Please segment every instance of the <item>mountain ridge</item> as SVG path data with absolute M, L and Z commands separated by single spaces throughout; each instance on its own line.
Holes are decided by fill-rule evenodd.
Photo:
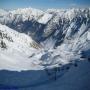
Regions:
M 33 10 L 32 8 L 27 8 L 25 9 L 20 9 L 12 11 L 7 12 L 8 14 L 3 15 L 0 19 L 1 24 L 5 25 L 6 26 L 11 30 L 12 29 L 18 32 L 19 33 L 23 33 L 26 35 L 24 36 L 22 34 L 23 39 L 22 42 L 25 38 L 25 36 L 29 39 L 29 35 L 31 37 L 33 41 L 31 44 L 29 43 L 31 46 L 24 50 L 26 57 L 28 57 L 32 60 L 34 59 L 37 64 L 41 65 L 41 66 L 45 65 L 48 67 L 49 64 L 51 66 L 49 67 L 57 66 L 61 63 L 63 64 L 70 63 L 68 62 L 72 59 L 80 58 L 82 50 L 83 51 L 89 49 L 90 41 L 90 36 L 89 38 L 90 32 L 90 9 L 76 9 L 58 10 L 50 10 L 50 9 L 44 12 L 36 9 Z M 35 52 L 32 51 L 31 53 L 28 49 L 28 48 L 32 47 L 32 49 L 38 49 L 38 51 L 35 50 Z M 25 41 L 23 47 L 27 48 L 26 47 L 27 45 Z M 21 47 L 23 45 L 21 43 L 21 46 L 19 45 L 17 46 Z M 20 50 L 21 52 L 24 48 L 21 48 Z M 36 57 L 37 60 L 35 60 Z M 18 42 L 20 43 L 19 40 Z M 73 56 L 76 55 L 75 57 Z M 30 56 L 29 54 L 30 52 Z M 13 38 L 13 35 L 12 36 Z M 28 44 L 28 41 L 27 42 Z

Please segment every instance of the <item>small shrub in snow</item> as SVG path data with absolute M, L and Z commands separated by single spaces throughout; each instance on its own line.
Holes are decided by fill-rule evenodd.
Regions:
M 6 44 L 4 43 L 6 42 L 1 41 L 0 43 L 0 47 L 3 48 L 7 48 Z
M 90 62 L 90 58 L 88 58 L 89 63 Z
M 71 68 L 69 66 L 65 68 L 67 69 L 67 70 Z
M 74 65 L 76 68 L 78 66 L 76 62 Z

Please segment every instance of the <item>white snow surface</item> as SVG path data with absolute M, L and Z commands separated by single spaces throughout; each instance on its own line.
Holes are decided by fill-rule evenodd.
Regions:
M 0 23 L 0 31 L 6 35 L 14 41 L 9 41 L 8 39 L 4 37 L 2 40 L 0 37 L 0 41 L 2 41 L 6 44 L 7 48 L 5 49 L 0 48 L 0 69 L 16 70 L 17 71 L 25 70 L 38 69 L 42 69 L 46 66 L 49 67 L 58 66 L 58 64 L 65 64 L 70 63 L 70 60 L 75 60 L 80 58 L 80 54 L 81 50 L 86 49 L 90 47 L 90 41 L 89 43 L 90 37 L 90 29 L 87 31 L 85 31 L 87 27 L 84 23 L 81 25 L 80 29 L 77 34 L 72 37 L 71 40 L 66 39 L 66 38 L 70 36 L 71 32 L 71 28 L 76 26 L 74 24 L 73 22 L 72 22 L 69 27 L 67 31 L 65 39 L 62 44 L 58 47 L 55 50 L 53 47 L 56 41 L 57 40 L 52 39 L 52 37 L 47 39 L 46 41 L 41 44 L 43 45 L 37 44 L 35 44 L 35 41 L 30 37 L 25 34 L 17 32 L 17 31 L 10 28 L 5 25 L 1 25 Z M 26 8 L 24 9 L 19 9 L 11 11 L 9 11 L 7 15 L 5 15 L 3 19 L 1 17 L 0 19 L 2 19 L 1 21 L 5 20 L 5 22 L 12 21 L 13 21 L 15 15 L 17 16 L 16 20 L 17 22 L 20 18 L 21 19 L 24 21 L 28 19 L 29 16 L 29 20 L 33 20 L 31 19 L 34 18 L 40 23 L 45 24 L 53 17 L 52 13 L 57 13 L 56 19 L 55 17 L 53 21 L 55 23 L 59 23 L 58 20 L 60 17 L 64 18 L 70 18 L 70 20 L 77 15 L 84 13 L 84 10 L 79 9 L 61 10 L 47 10 L 46 14 L 44 11 L 43 11 L 31 8 Z M 45 31 L 46 35 L 52 32 L 52 30 L 48 24 L 47 28 L 48 27 Z M 38 47 L 38 45 L 42 46 L 42 48 L 37 49 L 34 47 Z M 82 33 L 85 32 L 84 34 Z
M 0 33 L 1 31 L 4 35 L 5 34 L 11 38 L 12 38 L 13 41 L 12 42 L 8 41 L 8 39 L 6 38 L 0 39 L 1 42 L 3 39 L 3 43 L 4 41 L 7 47 L 7 49 L 4 49 L 0 48 L 0 69 L 16 70 L 20 71 L 21 70 L 37 69 L 38 69 L 40 68 L 38 64 L 39 62 L 38 60 L 37 65 L 33 64 L 36 62 L 32 62 L 35 60 L 32 61 L 29 57 L 30 56 L 35 52 L 37 53 L 38 51 L 30 45 L 33 43 L 32 37 L 31 39 L 29 36 L 28 36 L 22 33 L 19 33 L 12 29 L 11 29 L 8 27 L 4 25 L 1 25 L 0 23 Z
M 8 85 L 12 87 L 11 89 L 14 90 L 13 86 L 19 87 L 20 90 L 90 90 L 90 61 L 88 57 L 84 58 L 81 58 L 81 51 L 86 50 L 86 51 L 90 49 L 90 28 L 87 28 L 88 24 L 82 23 L 79 29 L 76 34 L 72 35 L 72 37 L 70 37 L 72 30 L 73 27 L 76 27 L 76 23 L 72 22 L 67 30 L 66 34 L 65 32 L 65 37 L 62 44 L 59 46 L 54 48 L 55 42 L 56 44 L 56 40 L 51 37 L 47 38 L 44 42 L 40 43 L 35 42 L 31 37 L 23 33 L 17 32 L 17 30 L 14 30 L 5 25 L 0 24 L 0 73 L 1 71 L 0 80 L 0 85 Z M 84 14 L 84 9 L 66 9 L 68 10 L 61 9 L 63 10 L 50 9 L 46 12 L 39 10 L 31 8 L 26 8 L 24 9 L 20 9 L 12 11 L 7 12 L 9 13 L 5 13 L 2 11 L 0 11 L 2 15 L 5 18 L 0 17 L 0 21 L 5 21 L 5 24 L 9 22 L 12 22 L 15 18 L 16 16 L 16 21 L 17 23 L 19 19 L 22 19 L 22 21 L 35 19 L 35 20 L 39 22 L 39 23 L 46 24 L 52 19 L 54 14 L 57 14 L 53 21 L 55 25 L 55 23 L 59 23 L 59 18 L 64 18 L 71 20 L 78 15 L 86 15 L 85 17 L 87 18 L 87 14 Z M 45 37 L 50 33 L 52 32 L 52 27 L 51 29 L 48 23 L 48 28 L 44 30 L 45 32 Z M 2 48 L 2 40 L 6 46 L 6 48 Z M 11 72 L 9 71 L 16 71 L 15 74 Z M 55 34 L 56 35 L 58 34 L 58 30 Z M 90 8 L 89 10 L 89 16 L 90 14 Z M 53 25 L 54 28 L 54 26 L 52 23 L 51 26 Z M 88 52 L 88 56 L 90 55 Z M 2 74 L 3 71 L 4 74 Z M 63 20 L 62 23 L 64 22 Z M 56 76 L 56 81 L 55 79 Z
M 51 40 L 51 43 L 47 45 L 43 48 L 38 49 L 38 50 L 31 46 L 31 45 L 34 41 L 30 37 L 26 35 L 13 30 L 8 27 L 4 25 L 1 25 L 0 23 L 0 31 L 5 34 L 11 38 L 12 38 L 13 42 L 8 41 L 7 38 L 0 39 L 1 40 L 3 40 L 3 43 L 4 41 L 7 47 L 6 49 L 0 48 L 0 69 L 3 70 L 1 69 L 13 70 L 17 71 L 26 70 L 36 70 L 45 68 L 46 67 L 42 65 L 46 65 L 49 64 L 48 68 L 50 68 L 54 66 L 58 66 L 59 63 L 65 64 L 69 63 L 70 60 L 74 57 L 75 59 L 79 57 L 80 56 L 74 56 L 73 52 L 66 51 L 65 48 L 61 47 L 56 49 L 49 48 L 47 48 L 51 46 L 53 42 Z M 48 43 L 50 42 L 48 41 L 47 41 Z M 43 58 L 44 57 L 46 58 Z
M 76 16 L 80 15 L 80 14 L 85 16 L 86 18 L 87 16 L 87 14 L 86 14 L 88 11 L 89 9 L 89 13 L 88 13 L 90 16 L 90 8 L 88 8 L 86 12 L 85 11 L 84 13 L 85 9 L 73 9 L 75 8 L 69 9 L 49 9 L 46 11 L 44 11 L 36 9 L 30 7 L 28 8 L 22 8 L 24 9 L 21 8 L 7 12 L 6 12 L 3 10 L 2 9 L 0 10 L 2 15 L 3 15 L 3 18 L 0 18 L 0 22 L 1 20 L 3 24 L 4 21 L 5 23 L 12 22 L 15 18 L 16 20 L 14 21 L 19 21 L 20 20 L 24 21 L 29 20 L 33 20 L 33 19 L 40 23 L 45 24 L 50 20 L 51 20 L 54 14 L 58 14 L 58 17 L 65 18 L 69 19 L 70 21 Z
M 52 17 L 54 15 L 46 13 L 37 21 L 40 23 L 46 24 Z

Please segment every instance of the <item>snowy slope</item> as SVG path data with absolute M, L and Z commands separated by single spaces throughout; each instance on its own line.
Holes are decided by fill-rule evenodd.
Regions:
M 13 79 L 11 79 L 12 82 L 8 84 L 7 82 L 3 82 L 3 84 L 18 85 L 30 84 L 30 89 L 33 90 L 43 90 L 47 88 L 47 90 L 67 90 L 81 90 L 83 87 L 83 90 L 87 89 L 88 90 L 90 89 L 89 84 L 88 86 L 88 81 L 90 73 L 89 66 L 90 68 L 90 62 L 89 64 L 90 56 L 90 8 L 84 9 L 57 9 L 50 9 L 46 11 L 43 11 L 31 8 L 27 8 L 23 9 L 19 9 L 11 11 L 10 11 L 6 14 L 3 15 L 3 17 L 0 17 L 0 66 L 0 70 L 4 70 L 21 71 L 21 74 L 23 69 L 25 71 L 25 75 L 27 78 L 26 72 L 28 72 L 27 69 L 28 70 L 33 73 L 29 73 L 31 79 L 28 81 L 27 79 L 25 82 L 13 81 Z M 21 80 L 21 81 L 24 80 L 22 74 Z M 85 80 L 86 84 L 83 84 Z M 13 83 L 17 82 L 19 83 Z
M 90 74 L 90 69 L 89 71 L 90 66 L 90 62 L 86 61 L 82 61 L 80 62 L 79 62 L 77 67 L 73 66 L 71 66 L 69 70 L 68 69 L 68 73 L 67 71 L 63 76 L 59 77 L 58 78 L 56 81 L 52 81 L 51 83 L 43 84 L 44 85 L 39 85 L 36 87 L 32 87 L 31 86 L 32 90 L 43 90 L 41 89 L 46 90 L 46 89 L 49 90 L 89 90 L 90 88 L 89 84 L 90 82 L 90 76 L 89 78 Z M 30 87 L 27 88 L 30 89 Z
M 27 57 L 32 56 L 32 53 L 33 55 L 35 51 L 37 53 L 36 47 L 38 48 L 40 46 L 38 46 L 35 47 L 36 44 L 35 41 L 31 40 L 33 39 L 28 36 L 22 33 L 19 33 L 12 29 L 11 29 L 8 27 L 4 25 L 1 25 L 0 23 L 0 63 L 1 61 L 0 65 L 0 69 L 4 69 L 17 70 L 25 70 L 33 68 L 33 69 L 35 68 L 31 66 L 33 66 L 32 59 L 30 62 L 30 59 Z M 1 42 L 2 42 L 6 45 L 5 46 L 4 48 Z M 30 65 L 31 63 L 32 65 Z M 37 67 L 36 69 L 38 69 Z
M 23 52 L 25 56 L 26 54 L 26 58 L 30 56 L 31 56 L 30 59 L 35 60 L 35 58 L 37 58 L 36 62 L 39 62 L 41 66 L 50 66 L 50 67 L 54 66 L 58 66 L 58 64 L 65 64 L 70 62 L 72 58 L 73 60 L 80 57 L 80 53 L 85 50 L 89 49 L 90 43 L 90 35 L 89 37 L 90 31 L 90 17 L 89 19 L 90 13 L 90 9 L 69 9 L 63 10 L 65 9 L 58 10 L 54 9 L 50 9 L 45 12 L 43 12 L 43 11 L 31 8 L 26 8 L 24 9 L 19 9 L 11 11 L 9 11 L 7 15 L 4 15 L 4 16 L 0 21 L 4 21 L 3 24 L 5 24 L 9 27 L 3 26 L 5 25 L 0 25 L 1 31 L 4 32 L 5 35 L 4 34 L 3 42 L 5 42 L 8 52 L 11 51 L 16 50 L 16 52 L 20 52 L 20 56 Z M 24 33 L 26 33 L 26 31 L 34 38 L 35 36 L 35 40 L 39 42 L 40 43 L 37 43 L 28 36 L 22 33 L 19 33 L 15 31 L 16 30 L 18 31 L 18 25 L 20 30 L 20 31 L 24 30 Z M 31 49 L 39 49 L 39 50 L 35 52 Z M 13 30 L 9 28 L 10 27 L 16 29 L 14 30 Z M 33 17 L 34 21 L 32 19 Z M 8 14 L 8 18 L 7 16 Z M 6 37 L 4 36 L 6 35 Z M 27 68 L 28 70 L 28 67 Z
M 29 37 L 28 36 L 22 33 L 18 33 L 18 32 L 16 32 L 15 30 L 9 28 L 10 28 L 4 25 L 2 25 L 0 24 L 1 39 L 5 40 L 6 44 L 9 46 L 10 45 L 10 43 L 13 44 L 14 46 L 18 47 L 18 46 L 21 46 L 22 47 L 22 46 L 28 46 L 29 47 L 30 43 L 32 43 L 33 40 Z M 9 41 L 9 38 L 12 39 Z M 11 48 L 13 48 L 10 46 Z M 25 44 L 23 45 L 23 44 Z M 23 49 L 23 48 L 21 50 Z M 6 36 L 5 36 L 6 35 Z M 21 46 L 22 45 L 22 46 Z
M 51 19 L 53 15 L 51 14 L 46 13 L 37 21 L 40 23 L 45 24 Z
M 80 58 L 80 56 L 78 57 L 79 54 L 83 51 L 90 48 L 90 36 L 89 38 L 90 31 L 90 9 L 69 9 L 63 10 L 65 9 L 58 10 L 54 9 L 50 9 L 45 12 L 43 11 L 31 8 L 23 8 L 25 9 L 21 9 L 13 10 L 8 12 L 7 15 L 3 15 L 4 17 L 2 18 L 1 16 L 0 20 L 1 19 L 0 21 L 7 25 L 8 27 L 4 26 L 5 25 L 0 25 L 1 30 L 6 36 L 5 38 L 4 36 L 3 42 L 5 42 L 8 49 L 9 48 L 12 52 L 14 48 L 15 49 L 20 52 L 22 53 L 23 52 L 26 54 L 24 55 L 29 55 L 29 53 L 33 53 L 28 50 L 34 48 L 39 49 L 38 51 L 38 55 L 36 51 L 34 54 L 35 54 L 32 58 L 32 60 L 36 58 L 38 62 L 39 60 L 41 64 L 39 65 L 44 65 L 48 66 L 48 62 L 50 66 L 56 66 L 60 63 L 64 64 L 69 62 L 71 59 Z M 39 43 L 37 43 L 28 36 L 24 34 L 16 32 L 17 30 L 18 32 L 18 26 L 21 28 L 19 28 L 22 32 L 26 33 L 26 31 Z M 9 27 L 13 28 L 16 30 L 9 29 Z M 76 57 L 73 56 L 76 55 Z M 32 20 L 33 19 L 35 20 Z M 14 32 L 11 32 L 12 31 Z M 61 53 L 62 52 L 64 53 Z

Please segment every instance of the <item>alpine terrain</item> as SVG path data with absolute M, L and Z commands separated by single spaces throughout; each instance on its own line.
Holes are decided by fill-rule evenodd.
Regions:
M 86 8 L 80 9 L 81 8 L 73 9 L 75 8 L 69 9 L 49 9 L 45 11 L 40 10 L 32 8 L 20 8 L 18 9 L 5 11 L 7 10 L 0 9 L 0 90 L 90 90 L 90 8 Z

